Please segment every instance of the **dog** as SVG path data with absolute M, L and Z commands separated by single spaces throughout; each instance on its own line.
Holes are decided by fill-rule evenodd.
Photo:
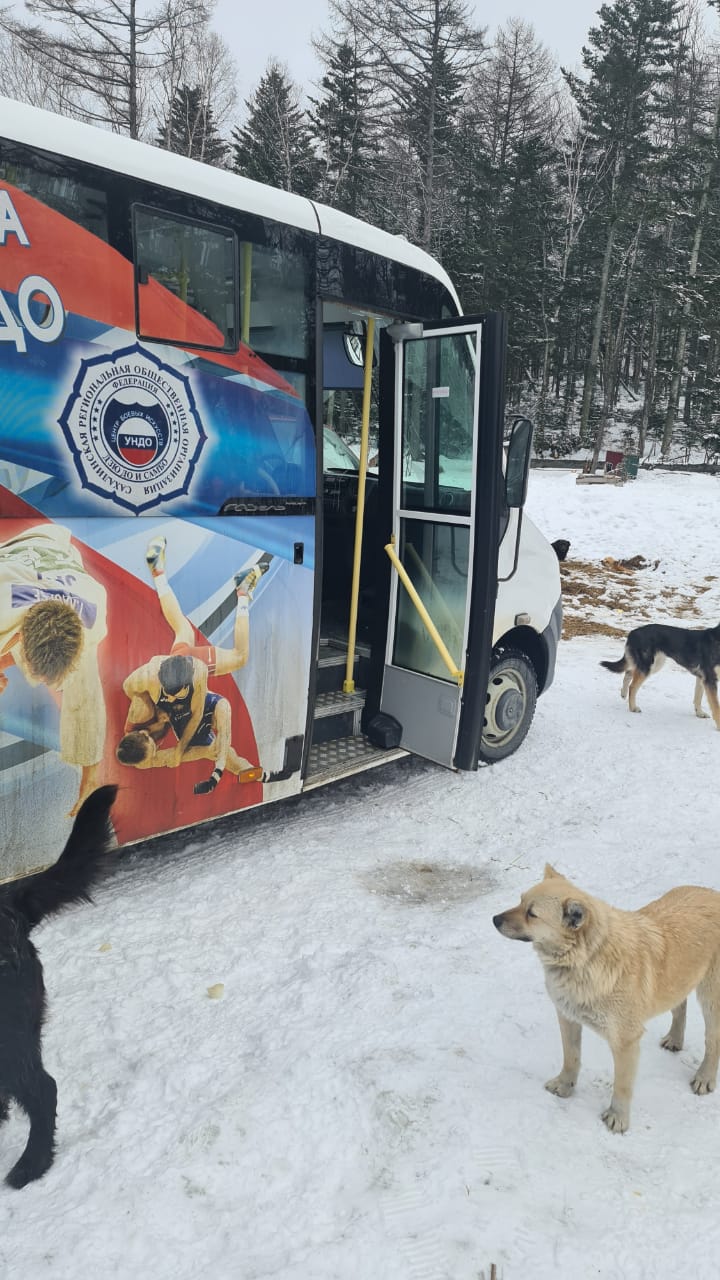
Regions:
M 545 1089 L 564 1099 L 572 1094 L 580 1069 L 582 1026 L 589 1026 L 609 1042 L 614 1061 L 613 1097 L 601 1117 L 612 1132 L 627 1130 L 641 1039 L 647 1020 L 672 1009 L 671 1028 L 660 1044 L 674 1053 L 683 1048 L 687 995 L 695 989 L 705 1020 L 705 1055 L 690 1084 L 694 1092 L 700 1096 L 715 1090 L 720 1052 L 720 892 L 701 887 L 678 887 L 636 911 L 621 911 L 580 890 L 547 864 L 543 881 L 523 893 L 519 906 L 493 917 L 494 926 L 507 938 L 531 942 L 544 967 L 547 991 L 556 1008 L 563 1049 L 563 1065 L 559 1074 L 546 1082 Z
M 26 1113 L 31 1124 L 26 1149 L 4 1180 L 15 1189 L 41 1177 L 53 1162 L 57 1091 L 55 1079 L 44 1070 L 41 1052 L 41 1032 L 46 1002 L 42 965 L 29 936 L 33 928 L 50 915 L 74 903 L 91 901 L 88 890 L 100 879 L 105 869 L 103 860 L 115 842 L 109 815 L 118 788 L 109 784 L 93 792 L 82 804 L 60 859 L 46 871 L 0 887 L 0 1121 L 7 1119 L 10 1100 L 14 1099 Z
M 716 728 L 720 731 L 720 707 L 717 690 L 717 678 L 720 665 L 720 625 L 705 629 L 688 629 L 662 624 L 647 624 L 635 628 L 628 634 L 623 657 L 616 662 L 602 661 L 600 665 L 613 672 L 625 672 L 620 696 L 627 697 L 630 712 L 640 712 L 636 699 L 640 686 L 670 658 L 696 677 L 694 700 L 695 715 L 702 719 L 709 718 L 701 708 L 703 692 L 706 696 Z
M 565 561 L 571 545 L 569 540 L 565 539 L 557 539 L 550 544 L 555 552 L 557 557 L 560 562 Z

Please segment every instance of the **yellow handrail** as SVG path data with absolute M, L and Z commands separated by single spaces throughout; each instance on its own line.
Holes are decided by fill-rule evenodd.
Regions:
M 461 635 L 457 623 L 439 588 L 435 582 L 418 552 L 412 544 L 408 542 L 406 550 L 408 560 L 412 559 L 417 570 L 432 594 L 432 605 L 433 611 L 437 610 L 441 617 L 441 622 L 446 635 L 450 633 L 457 649 L 461 648 Z
M 369 317 L 367 322 L 361 431 L 361 441 L 359 467 L 352 582 L 351 588 L 346 675 L 343 684 L 343 692 L 350 694 L 355 691 L 355 684 L 352 675 L 354 664 L 357 624 L 361 558 L 367 469 L 369 446 L 369 425 L 371 401 L 372 370 L 374 346 L 374 317 Z
M 242 250 L 242 279 L 243 283 L 241 327 L 241 341 L 248 346 L 250 335 L 251 301 L 252 271 L 252 244 L 244 241 L 241 246 Z
M 462 687 L 464 679 L 464 672 L 456 666 L 445 644 L 399 558 L 392 543 L 388 543 L 385 547 L 387 553 L 424 624 L 443 662 L 454 679 Z

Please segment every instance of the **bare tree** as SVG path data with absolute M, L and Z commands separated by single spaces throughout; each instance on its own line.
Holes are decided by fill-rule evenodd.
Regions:
M 485 153 L 492 164 L 502 168 L 506 162 L 511 148 L 540 133 L 550 139 L 554 139 L 560 108 L 556 82 L 556 69 L 552 55 L 538 40 L 532 26 L 518 19 L 510 19 L 498 31 L 488 57 L 473 78 L 471 91 L 474 98 L 477 130 Z
M 392 108 L 395 132 L 405 135 L 419 162 L 419 221 L 418 238 L 425 248 L 433 244 L 436 212 L 442 189 L 446 159 L 452 143 L 452 131 L 468 75 L 477 64 L 483 48 L 483 32 L 473 26 L 467 0 L 330 0 L 331 11 L 349 28 L 358 32 L 368 53 L 368 65 L 377 87 L 378 103 L 388 102 Z
M 197 91 L 201 110 L 195 125 L 202 135 L 207 129 L 207 120 L 211 114 L 215 127 L 221 130 L 230 126 L 237 98 L 236 85 L 237 70 L 233 59 L 223 39 L 209 27 L 216 0 L 165 0 L 157 15 L 161 20 L 156 33 L 156 69 L 149 86 L 149 92 L 156 117 L 160 123 L 160 137 L 164 146 L 169 148 L 172 110 L 181 86 L 190 86 Z
M 55 69 L 64 86 L 72 114 L 137 138 L 142 131 L 144 106 L 142 88 L 143 69 L 153 58 L 148 46 L 163 20 L 157 13 L 141 18 L 136 0 L 26 0 L 26 12 L 39 21 L 35 24 L 5 17 L 5 25 L 17 47 L 25 57 Z
M 74 115 L 72 89 L 66 69 L 39 49 L 33 54 L 8 30 L 2 31 L 2 12 L 0 12 L 0 82 L 3 87 L 3 93 L 10 98 L 65 115 Z

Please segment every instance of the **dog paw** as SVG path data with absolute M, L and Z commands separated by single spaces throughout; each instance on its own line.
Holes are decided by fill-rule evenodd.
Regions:
M 570 1096 L 574 1089 L 574 1083 L 562 1078 L 562 1076 L 556 1076 L 546 1082 L 544 1086 L 546 1090 L 559 1097 L 565 1098 Z
M 641 713 L 641 709 L 639 707 L 635 706 L 636 707 L 631 707 L 629 708 L 632 713 L 639 714 Z
M 626 1112 L 617 1111 L 612 1104 L 602 1113 L 602 1120 L 611 1132 L 624 1133 L 627 1129 L 629 1125 L 629 1117 Z
M 678 1041 L 668 1033 L 659 1043 L 662 1048 L 675 1053 L 681 1051 L 683 1047 L 683 1040 Z
M 698 1073 L 691 1081 L 691 1088 L 696 1095 L 701 1096 L 713 1092 L 716 1086 L 715 1079 L 707 1077 Z

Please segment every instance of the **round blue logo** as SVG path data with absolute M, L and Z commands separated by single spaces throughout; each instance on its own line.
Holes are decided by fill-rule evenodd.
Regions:
M 103 407 L 101 431 L 109 448 L 118 458 L 131 466 L 142 468 L 152 463 L 162 455 L 168 444 L 170 432 L 167 416 L 159 403 L 142 404 L 137 402 L 125 403 L 114 397 Z
M 82 362 L 71 393 L 59 419 L 83 486 L 137 514 L 159 503 L 186 494 L 206 438 L 188 377 L 137 345 Z

